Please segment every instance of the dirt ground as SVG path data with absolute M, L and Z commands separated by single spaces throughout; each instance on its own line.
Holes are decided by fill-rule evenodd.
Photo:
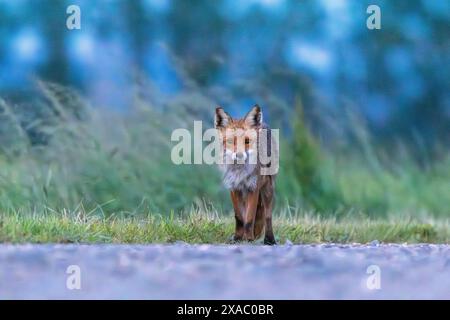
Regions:
M 264 246 L 260 245 L 189 245 L 182 243 L 167 245 L 14 245 L 6 244 L 0 245 L 0 299 L 311 299 L 450 299 L 450 245 L 417 245 L 379 244 L 375 242 L 367 245 L 341 245 L 337 244 Z

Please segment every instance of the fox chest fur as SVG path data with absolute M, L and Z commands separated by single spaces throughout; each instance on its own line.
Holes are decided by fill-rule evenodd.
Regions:
M 256 189 L 258 180 L 258 174 L 257 165 L 247 164 L 237 165 L 239 164 L 234 164 L 228 165 L 224 164 L 221 168 L 223 172 L 223 183 L 226 188 L 230 190 L 237 190 L 245 193 Z

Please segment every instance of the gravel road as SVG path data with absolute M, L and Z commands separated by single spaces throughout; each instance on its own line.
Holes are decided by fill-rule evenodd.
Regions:
M 106 299 L 256 299 L 373 299 L 394 298 L 409 299 L 425 298 L 450 299 L 450 245 L 381 245 L 375 242 L 368 245 L 340 245 L 336 244 L 263 246 L 259 245 L 189 245 L 185 244 L 159 245 L 0 245 L 0 299 Z M 72 288 L 81 285 L 80 289 L 67 289 L 67 281 Z

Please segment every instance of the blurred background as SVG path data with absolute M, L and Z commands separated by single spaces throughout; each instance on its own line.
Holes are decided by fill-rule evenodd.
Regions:
M 242 116 L 255 103 L 260 104 L 271 127 L 281 129 L 282 147 L 280 176 L 278 180 L 278 210 L 307 210 L 320 214 L 341 215 L 351 211 L 370 216 L 383 216 L 400 213 L 450 217 L 450 160 L 448 151 L 450 132 L 450 2 L 446 0 L 383 1 L 335 0 L 308 1 L 288 0 L 190 0 L 96 0 L 0 0 L 0 208 L 6 211 L 29 210 L 36 211 L 89 208 L 92 212 L 134 214 L 145 212 L 167 213 L 197 206 L 210 210 L 227 211 L 230 207 L 216 168 L 205 166 L 175 166 L 170 161 L 171 129 L 191 126 L 194 118 L 212 126 L 214 107 L 219 104 L 235 116 Z M 367 8 L 371 3 L 381 7 L 381 31 L 366 28 Z M 66 9 L 71 3 L 81 7 L 81 30 L 68 30 Z

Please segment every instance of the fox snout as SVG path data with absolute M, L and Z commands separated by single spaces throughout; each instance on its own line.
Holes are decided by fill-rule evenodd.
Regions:
M 252 153 L 252 151 L 251 150 L 243 151 L 235 151 L 235 152 L 228 149 L 226 149 L 225 152 L 225 157 L 232 162 L 242 163 L 246 163 Z
M 247 151 L 239 152 L 230 152 L 231 159 L 234 161 L 236 160 L 241 162 L 245 162 L 249 157 L 249 154 L 252 152 L 248 152 L 251 150 Z
M 245 161 L 247 157 L 247 154 L 244 152 L 236 152 L 235 154 L 234 152 L 232 157 L 236 159 L 237 160 L 243 160 Z

